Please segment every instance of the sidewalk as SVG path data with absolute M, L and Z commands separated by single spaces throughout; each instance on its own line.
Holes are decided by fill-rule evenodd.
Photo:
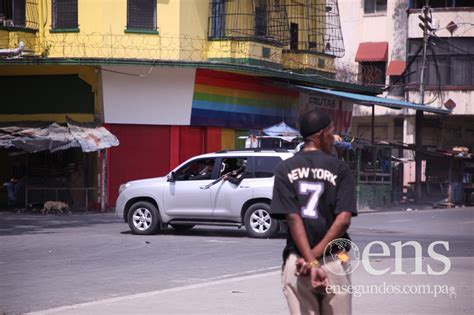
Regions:
M 36 315 L 45 314 L 72 314 L 76 315 L 97 314 L 289 314 L 285 299 L 281 291 L 280 276 L 280 270 L 265 273 L 209 282 L 181 287 L 114 298 L 98 301 L 31 313 Z M 474 267 L 473 258 L 451 258 L 453 268 L 446 276 L 410 275 L 414 265 L 414 259 L 404 259 L 402 268 L 407 271 L 408 275 L 393 275 L 375 276 L 369 275 L 360 265 L 353 276 L 353 284 L 366 288 L 373 286 L 385 287 L 406 286 L 412 288 L 424 286 L 445 288 L 436 294 L 423 292 L 404 294 L 395 294 L 388 292 L 377 294 L 361 294 L 353 297 L 353 314 L 471 314 L 473 307 L 472 295 L 473 291 L 473 281 L 471 271 Z M 394 264 L 393 258 L 372 262 L 373 266 L 380 270 L 387 268 L 393 268 Z M 424 264 L 429 263 L 434 267 L 439 268 L 434 260 L 424 259 Z

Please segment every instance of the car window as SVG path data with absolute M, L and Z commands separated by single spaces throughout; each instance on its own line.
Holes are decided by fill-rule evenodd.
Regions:
M 209 158 L 205 159 L 197 159 L 190 162 L 186 164 L 176 171 L 175 175 L 176 181 L 197 180 L 207 180 L 213 178 L 213 173 L 214 167 L 216 163 L 214 158 Z
M 255 179 L 256 178 L 264 178 L 273 177 L 276 168 L 281 159 L 280 157 L 263 157 L 255 156 L 254 158 L 253 156 L 253 161 L 252 166 Z
M 219 176 L 221 176 L 230 172 L 242 170 L 245 171 L 247 163 L 247 158 L 245 157 L 231 157 L 227 158 L 223 158 L 221 162 L 219 168 L 219 172 L 220 170 Z

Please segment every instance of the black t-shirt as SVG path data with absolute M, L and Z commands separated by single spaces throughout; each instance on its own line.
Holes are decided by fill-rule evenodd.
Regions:
M 288 213 L 299 213 L 302 218 L 311 248 L 320 242 L 335 220 L 336 215 L 344 211 L 350 211 L 353 216 L 357 216 L 354 179 L 349 167 L 343 162 L 332 156 L 318 150 L 316 151 L 300 151 L 291 158 L 283 161 L 277 166 L 275 173 L 275 181 L 271 206 L 271 217 L 283 220 Z M 287 244 L 283 253 L 284 261 L 291 252 L 301 255 L 295 244 L 290 232 L 288 231 Z M 342 237 L 349 239 L 347 233 Z

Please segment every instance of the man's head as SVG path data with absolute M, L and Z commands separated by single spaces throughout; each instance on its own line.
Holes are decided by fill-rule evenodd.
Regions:
M 214 165 L 214 161 L 211 159 L 210 159 L 206 161 L 206 165 L 207 169 L 212 169 Z
M 305 148 L 306 144 L 313 143 L 316 148 L 321 150 L 329 154 L 331 153 L 332 147 L 334 140 L 333 133 L 334 129 L 331 118 L 328 114 L 322 111 L 316 110 L 312 110 L 303 114 L 299 119 L 299 123 L 300 133 L 303 137 L 305 141 Z

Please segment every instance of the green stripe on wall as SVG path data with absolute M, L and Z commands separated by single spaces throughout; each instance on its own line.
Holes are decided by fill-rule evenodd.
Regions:
M 195 91 L 193 99 L 196 100 L 210 102 L 230 104 L 246 105 L 250 106 L 263 107 L 278 108 L 285 107 L 289 105 L 294 104 L 297 100 L 293 97 L 283 97 L 264 99 L 261 100 L 257 99 L 241 98 L 233 96 L 227 96 L 212 94 L 196 92 Z

